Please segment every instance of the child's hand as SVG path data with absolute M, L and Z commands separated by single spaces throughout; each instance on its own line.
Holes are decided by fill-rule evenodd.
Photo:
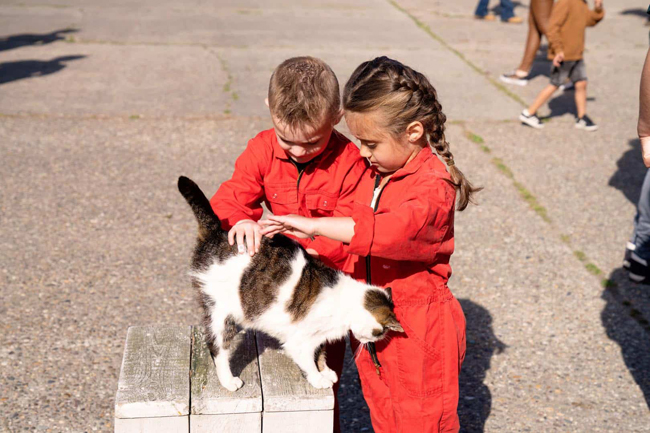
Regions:
M 315 219 L 294 215 L 285 215 L 283 216 L 269 215 L 267 220 L 263 220 L 259 222 L 263 227 L 261 234 L 268 237 L 272 237 L 276 234 L 281 233 L 287 233 L 299 238 L 306 238 L 313 237 L 316 231 L 315 226 Z
M 603 1 L 601 0 L 595 0 L 594 5 L 595 3 L 595 9 L 598 10 L 602 9 L 603 3 Z
M 556 67 L 560 67 L 562 62 L 564 61 L 564 53 L 562 52 L 558 52 L 560 53 L 557 53 L 553 60 L 553 65 Z
M 262 236 L 261 231 L 263 226 L 252 220 L 241 220 L 231 228 L 228 234 L 228 240 L 230 245 L 234 245 L 236 239 L 241 253 L 244 246 L 244 239 L 245 237 L 246 247 L 251 257 L 252 256 L 259 251 Z

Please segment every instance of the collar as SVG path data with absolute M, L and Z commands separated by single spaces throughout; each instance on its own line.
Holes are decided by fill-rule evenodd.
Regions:
M 324 151 L 318 156 L 309 162 L 319 161 L 325 158 L 331 153 L 337 145 L 333 142 L 337 141 L 339 133 L 333 128 L 330 138 L 326 147 Z M 282 160 L 291 162 L 292 161 L 285 151 L 278 143 L 277 137 L 274 127 L 271 138 L 274 151 L 274 157 Z

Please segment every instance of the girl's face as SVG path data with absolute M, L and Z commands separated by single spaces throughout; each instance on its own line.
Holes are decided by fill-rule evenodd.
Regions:
M 417 155 L 422 148 L 422 140 L 423 132 L 421 122 L 413 122 L 402 135 L 396 138 L 384 127 L 385 123 L 380 112 L 373 111 L 364 113 L 346 112 L 345 116 L 346 122 L 352 134 L 359 140 L 361 145 L 360 150 L 361 156 L 367 158 L 374 168 L 381 173 L 393 173 L 405 165 Z M 409 130 L 414 124 L 417 131 Z

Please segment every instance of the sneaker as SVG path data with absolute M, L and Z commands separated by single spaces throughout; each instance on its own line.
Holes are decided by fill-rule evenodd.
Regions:
M 588 131 L 595 131 L 598 129 L 598 125 L 597 125 L 586 115 L 585 115 L 581 118 L 576 119 L 575 128 L 580 129 L 582 129 Z
M 528 78 L 526 77 L 521 77 L 518 75 L 514 71 L 508 74 L 503 74 L 499 76 L 500 81 L 510 84 L 512 84 L 522 86 L 526 86 L 528 83 Z
M 624 256 L 623 264 L 623 268 L 627 270 L 629 270 L 631 266 L 631 254 L 635 251 L 636 247 L 633 243 L 628 241 L 626 245 L 626 248 Z
M 635 253 L 635 245 L 629 242 L 628 242 L 623 263 L 623 267 L 627 270 L 629 279 L 637 283 L 645 283 L 649 282 L 650 270 L 648 266 L 648 261 L 642 258 Z
M 538 129 L 542 129 L 544 126 L 539 118 L 534 114 L 530 114 L 526 108 L 519 114 L 519 120 L 523 123 L 534 128 Z
M 475 19 L 479 20 L 490 21 L 494 21 L 496 20 L 496 16 L 494 14 L 488 13 L 488 14 L 483 16 L 479 15 L 475 15 Z
M 511 24 L 521 24 L 523 21 L 522 17 L 514 16 L 504 21 L 503 22 Z

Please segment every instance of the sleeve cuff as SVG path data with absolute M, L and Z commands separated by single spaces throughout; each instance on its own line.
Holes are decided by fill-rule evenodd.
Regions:
M 361 256 L 368 256 L 370 252 L 375 230 L 375 217 L 374 212 L 370 206 L 355 203 L 353 208 L 352 217 L 355 223 L 354 230 L 354 235 L 351 240 L 349 246 L 349 253 Z

